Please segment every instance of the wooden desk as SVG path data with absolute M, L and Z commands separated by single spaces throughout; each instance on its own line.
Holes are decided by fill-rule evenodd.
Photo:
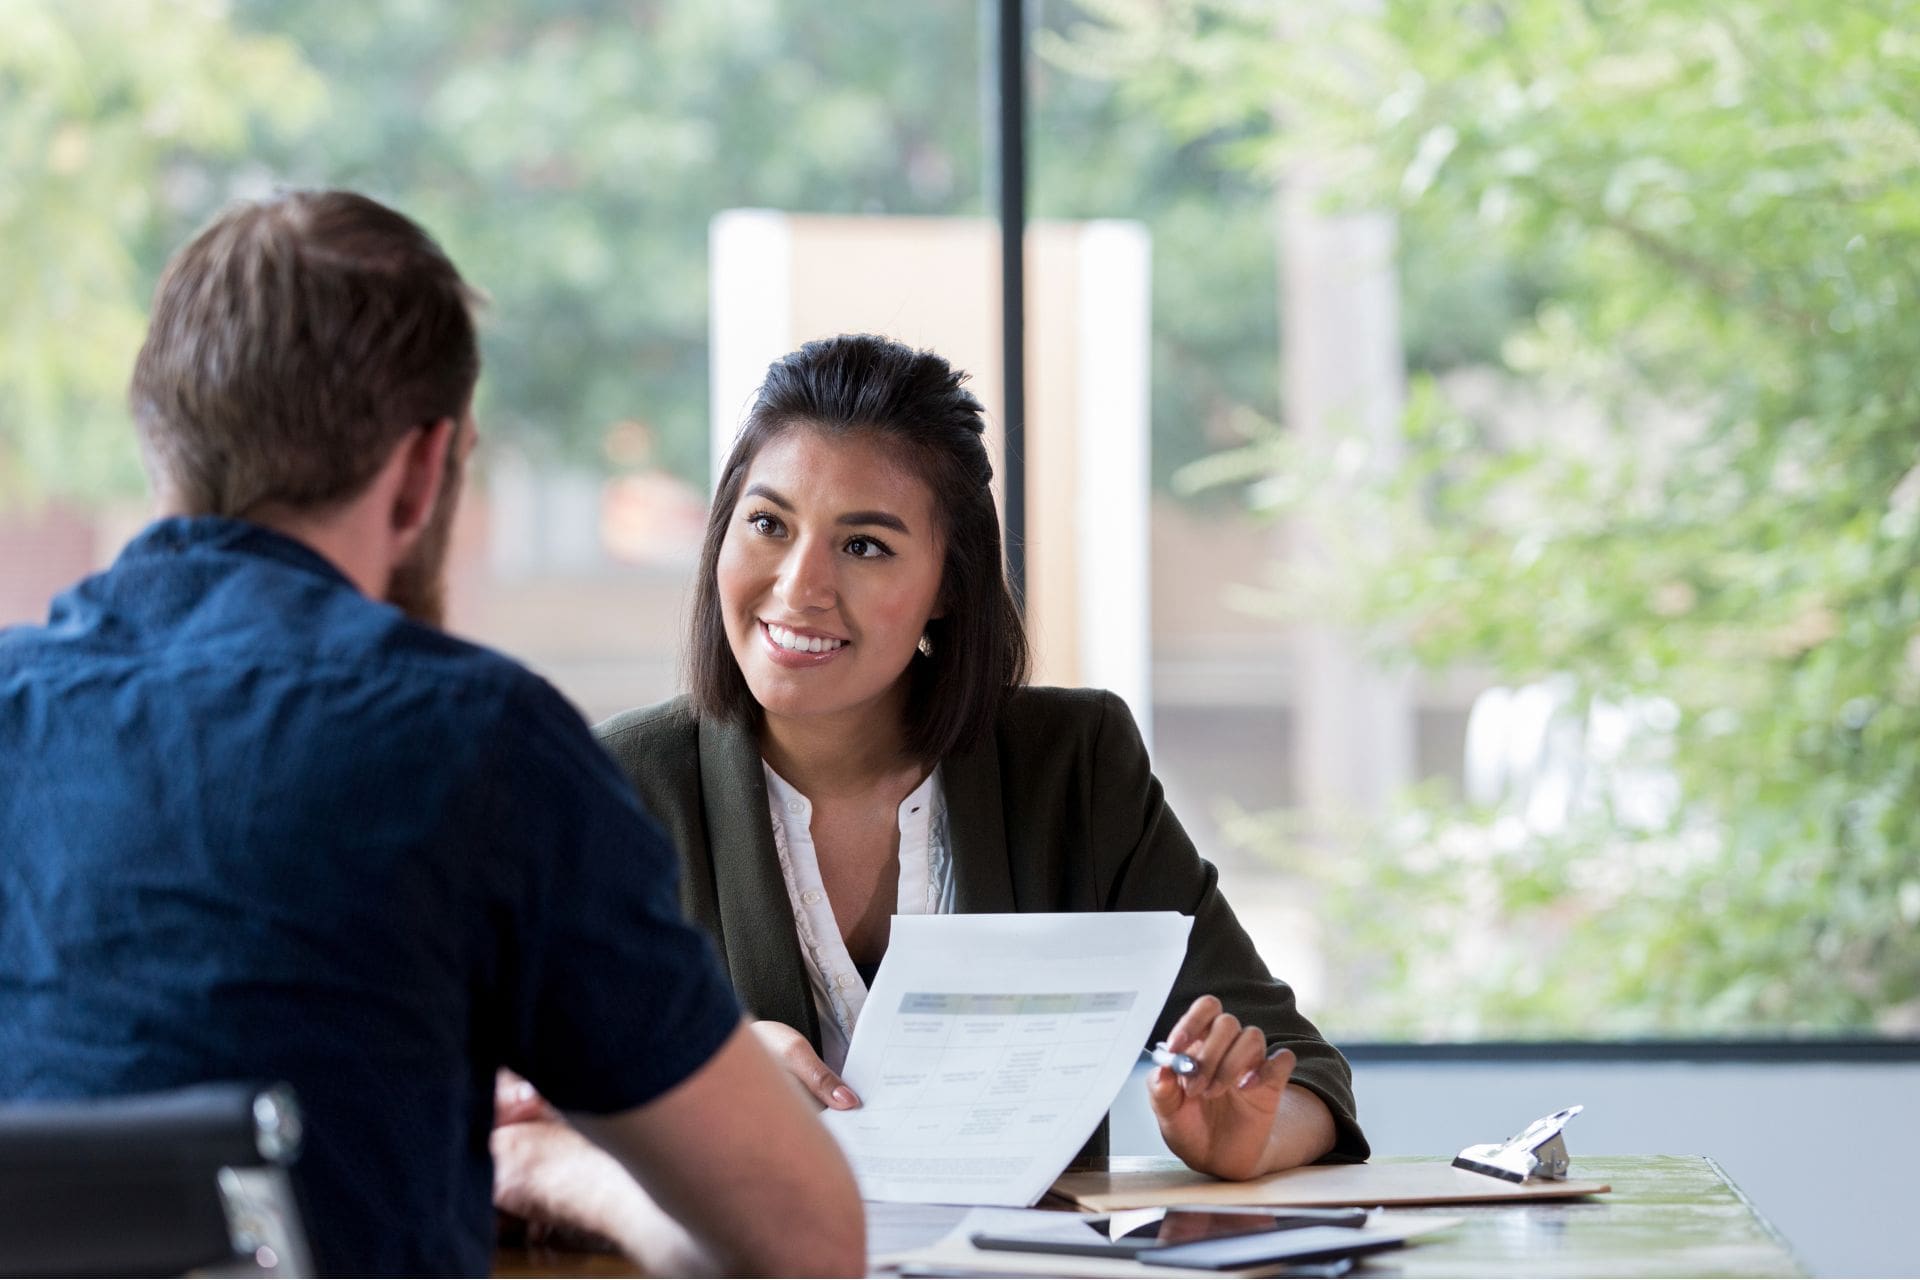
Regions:
M 538 1246 L 516 1246 L 496 1248 L 492 1275 L 499 1277 L 637 1277 L 644 1275 L 633 1262 L 618 1254 L 581 1252 Z
M 1514 1276 L 1564 1277 L 1701 1276 L 1802 1276 L 1807 1274 L 1789 1245 L 1710 1158 L 1695 1156 L 1576 1157 L 1573 1168 L 1578 1177 L 1603 1179 L 1613 1185 L 1610 1194 L 1578 1200 L 1405 1209 L 1405 1213 L 1465 1219 L 1450 1231 L 1421 1239 L 1408 1249 L 1377 1255 L 1355 1269 L 1354 1275 L 1425 1277 Z
M 1575 1157 L 1577 1175 L 1611 1182 L 1611 1194 L 1582 1200 L 1405 1209 L 1400 1212 L 1465 1219 L 1455 1229 L 1419 1240 L 1414 1246 L 1366 1258 L 1352 1273 L 1357 1280 L 1367 1276 L 1440 1277 L 1507 1276 L 1569 1277 L 1700 1276 L 1801 1276 L 1807 1274 L 1787 1243 L 1710 1158 L 1692 1156 Z M 496 1276 L 630 1276 L 638 1273 L 620 1257 L 536 1249 L 502 1249 L 496 1256 Z M 904 1247 L 895 1231 L 893 1240 L 874 1245 Z

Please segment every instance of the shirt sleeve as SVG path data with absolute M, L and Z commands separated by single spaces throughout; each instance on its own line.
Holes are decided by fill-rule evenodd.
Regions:
M 1307 1087 L 1326 1103 L 1336 1123 L 1336 1142 L 1324 1162 L 1355 1162 L 1367 1160 L 1370 1148 L 1357 1122 L 1349 1064 L 1298 1009 L 1291 987 L 1273 977 L 1218 887 L 1218 871 L 1200 856 L 1164 798 L 1163 789 L 1151 770 L 1145 745 L 1124 702 L 1108 692 L 1094 748 L 1095 770 L 1092 810 L 1100 827 L 1093 847 L 1111 851 L 1117 862 L 1107 870 L 1104 891 L 1108 910 L 1177 910 L 1194 918 L 1187 955 L 1153 1034 L 1162 1038 L 1197 997 L 1210 993 L 1219 998 L 1228 1012 L 1265 1032 L 1269 1051 L 1287 1047 L 1297 1055 L 1291 1082 Z
M 676 1086 L 706 1063 L 739 1025 L 742 1012 L 706 935 L 685 919 L 678 900 L 679 855 L 576 713 L 545 684 L 514 700 L 499 740 L 506 754 L 490 805 L 518 868 L 519 900 L 502 906 L 514 922 L 515 949 L 501 983 L 510 1005 L 503 1057 L 560 1109 L 605 1114 L 638 1107 Z

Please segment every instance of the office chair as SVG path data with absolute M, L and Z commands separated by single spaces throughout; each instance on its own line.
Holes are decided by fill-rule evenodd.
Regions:
M 311 1274 L 311 1258 L 286 1169 L 299 1154 L 302 1122 L 289 1085 L 207 1084 L 162 1093 L 88 1101 L 0 1105 L 0 1276 L 164 1275 L 199 1274 L 300 1276 Z

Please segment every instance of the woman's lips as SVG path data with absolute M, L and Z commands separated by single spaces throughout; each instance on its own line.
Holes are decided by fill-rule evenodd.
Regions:
M 776 665 L 795 669 L 816 667 L 830 661 L 850 646 L 850 642 L 840 641 L 829 648 L 816 652 L 787 647 L 774 638 L 775 630 L 772 624 L 758 619 L 758 627 L 765 650 Z M 801 636 L 785 628 L 780 628 L 781 635 L 811 641 L 813 637 Z

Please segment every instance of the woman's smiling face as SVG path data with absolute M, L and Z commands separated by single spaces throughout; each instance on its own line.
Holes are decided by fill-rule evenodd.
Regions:
M 798 424 L 765 443 L 750 465 L 716 561 L 717 589 L 729 646 L 752 694 L 770 717 L 815 717 L 849 713 L 897 717 L 903 704 L 905 672 L 940 596 L 944 551 L 931 489 L 872 433 L 832 435 Z

